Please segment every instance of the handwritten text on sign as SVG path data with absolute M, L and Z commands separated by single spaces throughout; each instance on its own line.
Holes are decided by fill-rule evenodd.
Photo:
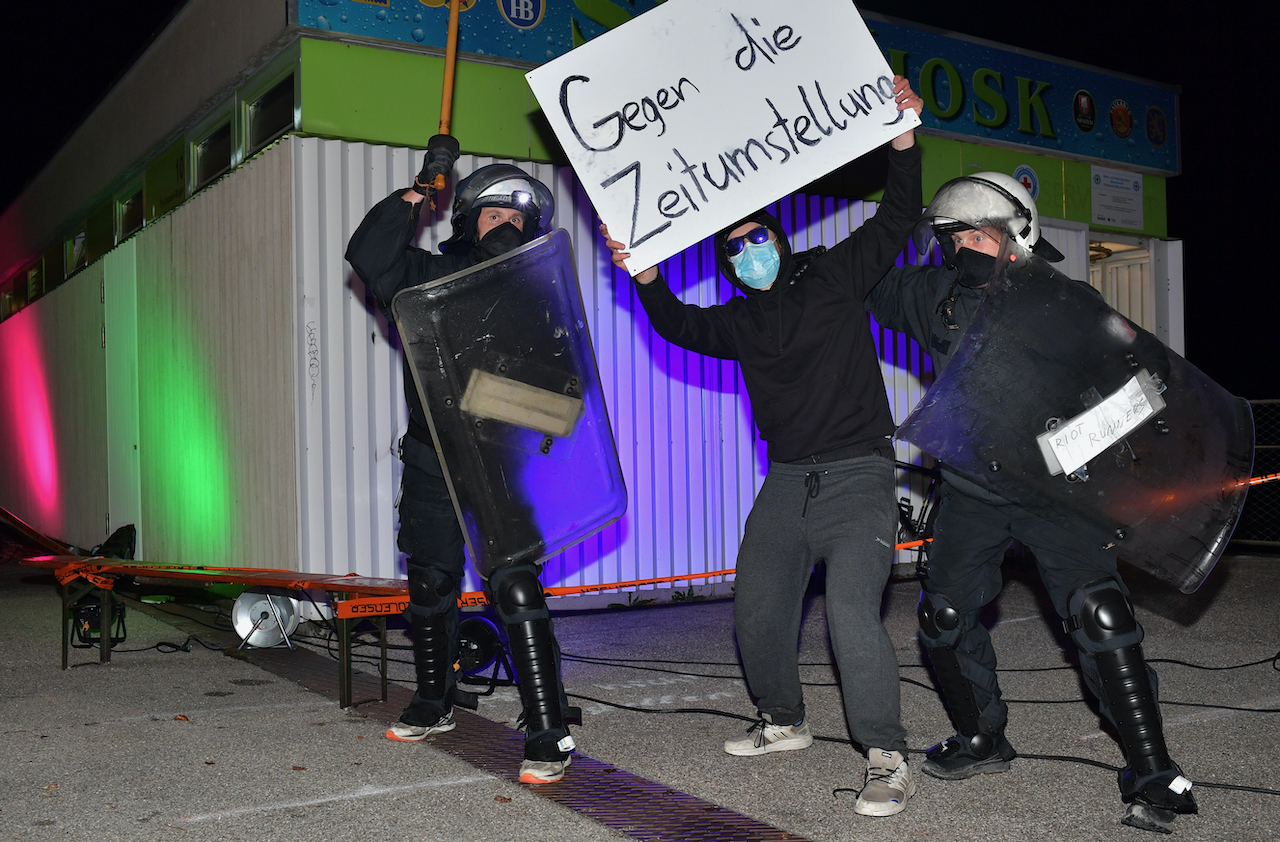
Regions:
M 1037 439 L 1051 475 L 1071 474 L 1087 464 L 1091 459 L 1120 442 L 1165 407 L 1158 381 L 1143 368 L 1139 373 L 1101 403 L 1039 435 Z
M 891 71 L 858 13 L 849 0 L 808 0 L 804 3 L 749 0 L 727 3 L 704 0 L 673 0 L 525 75 L 596 209 L 615 238 L 629 245 L 631 272 L 639 272 L 920 124 L 914 112 L 899 112 L 894 101 Z

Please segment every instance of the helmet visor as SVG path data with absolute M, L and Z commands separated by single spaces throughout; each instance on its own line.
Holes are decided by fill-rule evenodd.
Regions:
M 504 179 L 484 189 L 476 198 L 473 207 L 506 207 L 518 210 L 532 210 L 536 216 L 537 204 L 532 188 L 528 181 L 521 179 Z
M 925 211 L 914 233 L 917 250 L 922 253 L 929 248 L 931 240 L 936 236 L 941 240 L 944 232 L 967 228 L 990 228 L 1016 236 L 1021 235 L 1031 224 L 1031 212 L 1010 194 L 991 182 L 961 177 L 943 185 Z

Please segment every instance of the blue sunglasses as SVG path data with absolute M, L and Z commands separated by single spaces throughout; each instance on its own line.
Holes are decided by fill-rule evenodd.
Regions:
M 761 226 L 748 231 L 742 236 L 729 238 L 725 244 L 725 251 L 728 257 L 735 257 L 744 250 L 746 243 L 763 244 L 769 240 L 770 232 L 768 228 Z

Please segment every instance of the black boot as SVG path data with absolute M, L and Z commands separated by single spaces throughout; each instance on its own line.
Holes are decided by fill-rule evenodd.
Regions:
M 558 651 L 536 566 L 529 565 L 502 569 L 491 576 L 490 583 L 496 608 L 505 626 L 523 707 L 522 721 L 526 736 L 524 759 L 520 772 L 520 781 L 528 783 L 550 783 L 562 779 L 575 745 L 567 726 L 567 720 L 576 716 L 576 710 L 568 707 L 560 679 Z
M 453 730 L 455 723 L 452 707 L 452 665 L 450 661 L 450 631 L 447 617 L 443 615 L 424 616 L 418 613 L 411 613 L 410 617 L 417 687 L 417 691 L 400 718 L 386 733 L 387 738 L 399 741 L 414 742 L 433 735 Z
M 1104 703 L 1119 733 L 1128 764 L 1118 775 L 1122 801 L 1130 805 L 1122 820 L 1123 824 L 1168 834 L 1175 815 L 1198 813 L 1198 807 L 1191 791 L 1191 782 L 1168 754 L 1156 695 L 1140 643 L 1095 655 Z
M 1105 578 L 1080 586 L 1068 597 L 1068 613 L 1063 623 L 1063 630 L 1071 634 L 1081 652 L 1081 666 L 1086 681 L 1098 697 L 1104 714 L 1118 731 L 1128 765 L 1118 776 L 1122 800 L 1130 805 L 1121 823 L 1147 830 L 1169 833 L 1176 815 L 1198 813 L 1190 782 L 1169 756 L 1164 738 L 1153 673 L 1148 669 L 1141 646 L 1144 633 L 1133 612 L 1133 608 L 1121 584 L 1116 579 Z
M 933 777 L 948 780 L 960 780 L 984 773 L 1006 772 L 1017 753 L 1005 737 L 1003 724 L 996 726 L 983 717 L 975 699 L 972 686 L 962 674 L 958 655 L 953 649 L 941 648 L 928 648 L 929 658 L 943 695 L 944 703 L 960 733 L 927 750 L 921 771 Z

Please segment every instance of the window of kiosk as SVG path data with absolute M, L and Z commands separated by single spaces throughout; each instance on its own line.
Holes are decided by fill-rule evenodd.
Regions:
M 66 277 L 69 277 L 85 267 L 87 262 L 86 233 L 82 229 L 65 242 L 65 255 Z
M 204 187 L 229 169 L 231 165 L 232 150 L 231 126 L 229 120 L 215 129 L 203 139 L 194 144 L 194 169 L 197 189 Z
M 144 210 L 142 190 L 140 186 L 136 191 L 119 200 L 117 209 L 118 215 L 117 243 L 123 241 L 143 227 L 144 221 Z
M 250 103 L 248 109 L 249 153 L 256 152 L 276 137 L 294 128 L 295 120 L 294 89 L 294 80 L 292 74 L 274 86 L 260 97 Z

